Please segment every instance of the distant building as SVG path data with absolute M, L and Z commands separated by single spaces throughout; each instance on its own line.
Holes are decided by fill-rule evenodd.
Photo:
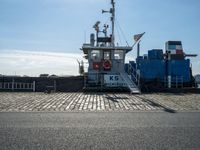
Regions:
M 19 75 L 2 75 L 0 76 L 12 78 L 18 77 L 22 77 Z
M 39 77 L 48 77 L 50 75 L 48 74 L 40 74 Z
M 54 75 L 47 76 L 50 78 L 58 78 L 59 76 L 52 74 Z

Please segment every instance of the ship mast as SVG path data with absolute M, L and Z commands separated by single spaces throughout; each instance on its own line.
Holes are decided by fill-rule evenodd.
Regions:
M 114 48 L 115 44 L 115 32 L 114 34 L 115 28 L 115 4 L 114 0 L 111 0 L 112 8 L 111 7 L 110 12 L 112 15 L 111 19 L 112 23 L 112 45 Z
M 102 10 L 102 13 L 110 13 L 111 15 L 112 29 L 112 33 L 111 44 L 114 48 L 115 44 L 115 4 L 114 0 L 111 0 L 112 9 L 111 7 L 110 10 L 111 11 L 108 11 Z

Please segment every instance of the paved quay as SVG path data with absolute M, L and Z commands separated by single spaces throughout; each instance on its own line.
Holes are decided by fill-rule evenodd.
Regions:
M 150 110 L 153 111 L 162 110 L 166 111 L 189 110 L 200 110 L 200 94 L 185 94 L 181 95 L 171 94 L 149 94 L 133 95 L 126 93 L 84 93 L 80 92 L 68 93 L 53 93 L 49 94 L 41 93 L 28 93 L 22 92 L 18 93 L 6 92 L 0 92 L 0 112 L 24 112 L 28 111 L 32 112 L 53 111 L 59 112 L 68 111 L 146 111 Z
M 99 93 L 84 93 L 78 92 L 76 93 L 54 93 L 50 94 L 40 93 L 0 93 L 0 111 L 7 111 L 5 112 L 14 111 L 113 111 L 136 110 L 159 110 L 163 109 L 160 105 L 156 105 L 150 101 L 146 101 L 136 95 L 124 94 Z
M 199 94 L 187 93 L 158 93 L 154 94 L 145 94 L 140 97 L 148 97 L 149 100 L 153 100 L 156 103 L 162 104 L 166 106 L 167 106 L 172 109 L 184 111 L 184 110 L 188 110 L 199 111 L 200 109 L 200 92 Z
M 153 112 L 105 112 L 101 113 L 91 112 L 67 112 L 69 113 L 61 112 L 57 113 L 51 112 L 28 112 L 24 113 L 6 112 L 2 112 L 0 115 L 0 150 L 115 150 L 173 150 L 199 150 L 200 146 L 199 138 L 200 140 L 200 112 L 181 112 L 177 113 Z

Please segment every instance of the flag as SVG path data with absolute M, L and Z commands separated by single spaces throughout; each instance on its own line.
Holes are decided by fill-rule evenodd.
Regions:
M 141 37 L 145 34 L 145 32 L 141 34 L 138 34 L 134 35 L 134 38 L 135 42 L 139 41 Z

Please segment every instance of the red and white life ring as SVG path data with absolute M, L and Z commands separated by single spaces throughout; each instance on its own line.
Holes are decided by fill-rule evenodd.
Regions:
M 103 66 L 105 70 L 110 70 L 111 68 L 111 66 L 112 64 L 110 60 L 104 60 L 103 62 Z
M 93 69 L 95 70 L 99 70 L 100 68 L 100 62 L 93 62 Z

